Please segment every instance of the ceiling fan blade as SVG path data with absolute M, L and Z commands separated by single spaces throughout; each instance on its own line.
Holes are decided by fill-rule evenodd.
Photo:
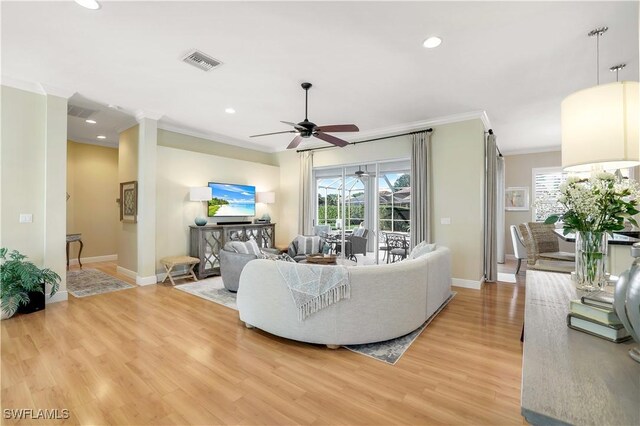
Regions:
M 321 132 L 317 131 L 319 132 L 314 133 L 314 136 L 325 141 L 337 146 L 342 147 L 349 145 L 349 143 L 348 142 L 328 134 Z
M 251 137 L 258 137 L 271 135 L 289 133 L 297 133 L 297 131 L 293 130 L 289 130 L 291 131 L 284 131 L 268 133 L 254 135 L 248 136 Z
M 297 147 L 302 142 L 303 138 L 299 135 L 297 135 L 287 147 L 287 149 L 293 149 Z
M 354 124 L 345 124 L 343 125 L 333 125 L 321 126 L 316 129 L 317 131 L 321 131 L 326 133 L 329 132 L 358 132 L 359 128 Z
M 296 123 L 289 122 L 285 121 L 282 121 L 280 122 L 294 127 L 297 129 L 304 131 L 308 130 L 298 124 Z

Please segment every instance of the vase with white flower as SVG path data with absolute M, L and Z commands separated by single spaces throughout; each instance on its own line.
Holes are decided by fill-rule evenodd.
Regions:
M 564 213 L 551 215 L 546 219 L 545 223 L 552 224 L 562 220 L 564 234 L 575 233 L 576 239 L 576 278 L 579 289 L 590 291 L 604 288 L 606 284 L 607 235 L 624 229 L 625 220 L 638 227 L 633 216 L 639 213 L 638 206 L 640 202 L 640 188 L 637 182 L 629 179 L 619 179 L 613 174 L 605 172 L 594 172 L 589 179 L 571 176 L 559 187 L 560 195 L 558 201 L 563 207 Z

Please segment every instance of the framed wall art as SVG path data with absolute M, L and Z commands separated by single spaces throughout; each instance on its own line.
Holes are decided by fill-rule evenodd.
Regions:
M 529 187 L 508 187 L 505 191 L 505 210 L 510 211 L 529 211 Z
M 137 203 L 138 199 L 137 194 L 137 181 L 132 181 L 128 182 L 120 183 L 120 221 L 127 223 L 137 223 Z

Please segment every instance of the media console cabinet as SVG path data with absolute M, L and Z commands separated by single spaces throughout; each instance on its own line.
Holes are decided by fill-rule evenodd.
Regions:
M 219 253 L 223 246 L 229 241 L 247 241 L 253 238 L 261 248 L 273 248 L 275 245 L 275 223 L 269 223 L 267 224 L 240 224 L 220 225 L 190 226 L 190 256 L 201 259 L 196 269 L 196 274 L 199 279 L 214 275 L 220 275 L 220 266 Z

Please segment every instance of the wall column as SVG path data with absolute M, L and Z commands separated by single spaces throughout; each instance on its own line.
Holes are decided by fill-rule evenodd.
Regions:
M 137 273 L 136 282 L 140 285 L 148 285 L 157 283 L 156 272 L 156 179 L 157 157 L 157 137 L 158 129 L 157 122 L 161 115 L 142 112 L 135 115 L 139 125 L 138 156 L 138 202 L 137 257 Z
M 44 246 L 43 265 L 60 275 L 61 281 L 58 292 L 52 297 L 48 297 L 50 289 L 46 289 L 47 303 L 67 300 L 68 296 L 66 288 L 66 193 L 67 157 L 67 99 L 74 93 L 42 86 L 46 94 L 45 156 L 44 173 L 44 223 Z

